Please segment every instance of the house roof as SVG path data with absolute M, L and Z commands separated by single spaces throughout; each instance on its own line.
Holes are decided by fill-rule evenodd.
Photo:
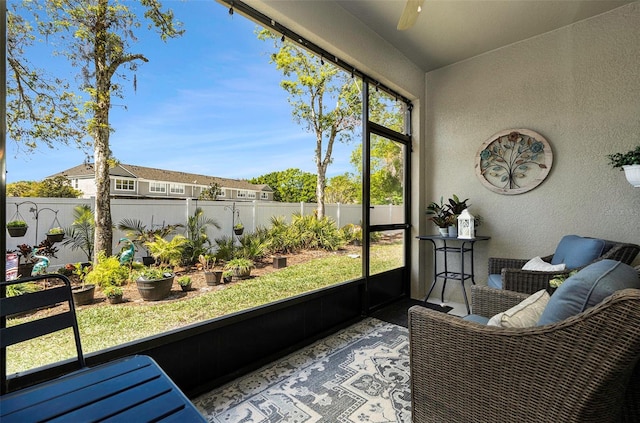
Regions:
M 118 176 L 151 181 L 168 182 L 192 185 L 202 185 L 207 186 L 213 183 L 217 183 L 220 187 L 229 188 L 271 192 L 273 191 L 267 184 L 252 184 L 245 180 L 223 178 L 191 173 L 146 167 L 121 163 L 115 167 L 111 168 L 109 172 L 110 176 Z M 94 168 L 93 163 L 79 165 L 62 171 L 49 177 L 64 176 L 68 178 L 75 178 L 86 179 L 94 177 Z

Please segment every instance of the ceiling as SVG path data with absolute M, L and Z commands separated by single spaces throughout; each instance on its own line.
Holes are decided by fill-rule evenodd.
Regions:
M 406 31 L 398 31 L 396 27 L 405 4 L 405 0 L 335 0 L 339 5 L 394 46 L 413 62 L 426 72 L 523 40 L 614 9 L 633 1 L 585 0 L 426 0 L 414 26 Z

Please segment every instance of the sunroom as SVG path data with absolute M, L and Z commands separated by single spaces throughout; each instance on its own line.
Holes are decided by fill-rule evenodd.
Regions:
M 364 80 L 363 90 L 381 90 L 407 105 L 406 126 L 400 133 L 374 123 L 363 124 L 363 142 L 376 137 L 389 138 L 404 148 L 403 214 L 387 221 L 370 221 L 369 193 L 364 195 L 361 218 L 364 234 L 361 277 L 343 281 L 319 290 L 88 354 L 87 365 L 92 366 L 135 354 L 150 355 L 189 397 L 194 397 L 339 330 L 403 298 L 423 299 L 429 289 L 435 265 L 431 245 L 416 237 L 438 232 L 425 212 L 429 203 L 453 196 L 469 200 L 471 214 L 483 217 L 476 234 L 491 238 L 475 245 L 475 282 L 486 285 L 488 257 L 526 257 L 552 251 L 563 235 L 574 234 L 638 244 L 640 240 L 639 214 L 640 192 L 626 181 L 622 173 L 609 167 L 606 155 L 634 148 L 640 135 L 640 72 L 640 2 L 623 1 L 527 1 L 514 3 L 505 1 L 425 2 L 414 26 L 402 32 L 395 28 L 405 3 L 401 1 L 317 1 L 221 1 L 220 8 L 233 11 L 234 19 L 250 19 L 288 38 L 306 44 L 306 48 Z M 482 149 L 504 131 L 534 131 L 542 136 L 552 152 L 548 173 L 528 189 L 491 190 L 477 169 Z M 401 233 L 402 253 L 395 268 L 372 273 L 368 253 L 371 234 L 390 232 Z M 72 364 L 64 362 L 11 376 L 8 385 L 12 391 L 69 372 Z M 449 283 L 445 290 L 439 282 L 430 298 L 436 303 L 464 304 L 470 284 Z M 5 219 L 11 214 L 3 195 Z

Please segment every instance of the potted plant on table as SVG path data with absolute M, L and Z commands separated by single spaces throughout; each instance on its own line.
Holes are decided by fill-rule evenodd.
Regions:
M 204 273 L 206 283 L 210 286 L 213 286 L 221 283 L 222 275 L 222 270 L 215 270 L 216 261 L 217 261 L 216 257 L 210 254 L 201 254 L 198 258 L 200 264 Z
M 624 171 L 628 182 L 635 187 L 640 187 L 640 144 L 633 149 L 625 153 L 616 153 L 607 155 L 610 161 L 609 163 L 614 169 L 617 168 Z
M 28 228 L 28 226 L 26 222 L 22 220 L 13 220 L 8 222 L 6 226 L 8 232 L 11 237 L 21 237 L 25 235 Z
M 60 227 L 54 227 L 50 229 L 49 230 L 46 235 L 47 236 L 47 240 L 51 242 L 52 243 L 60 242 L 63 240 L 64 236 L 64 229 Z
M 427 218 L 437 225 L 441 236 L 448 236 L 448 226 L 450 225 L 452 213 L 451 213 L 449 205 L 445 205 L 441 196 L 440 204 L 433 202 L 428 205 L 426 209 L 426 214 L 431 217 Z

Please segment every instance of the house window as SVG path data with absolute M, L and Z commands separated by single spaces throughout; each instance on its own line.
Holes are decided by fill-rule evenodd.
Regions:
M 166 184 L 157 182 L 151 182 L 149 185 L 149 191 L 152 193 L 166 193 Z
M 220 189 L 217 195 L 217 197 L 226 197 L 226 190 L 224 189 Z
M 237 198 L 247 198 L 247 191 L 245 190 L 238 190 L 237 194 Z
M 115 188 L 116 190 L 125 191 L 135 191 L 135 180 L 125 179 L 115 179 Z
M 72 185 L 74 189 L 78 189 L 79 184 L 79 180 L 77 179 L 73 179 L 72 181 Z
M 170 193 L 175 194 L 184 194 L 185 192 L 185 186 L 182 184 L 170 184 Z
M 260 199 L 263 200 L 268 200 L 269 198 L 269 196 L 267 192 L 261 192 Z
M 255 199 L 256 197 L 256 193 L 255 191 L 252 191 L 248 192 L 248 193 L 247 197 L 251 199 Z

